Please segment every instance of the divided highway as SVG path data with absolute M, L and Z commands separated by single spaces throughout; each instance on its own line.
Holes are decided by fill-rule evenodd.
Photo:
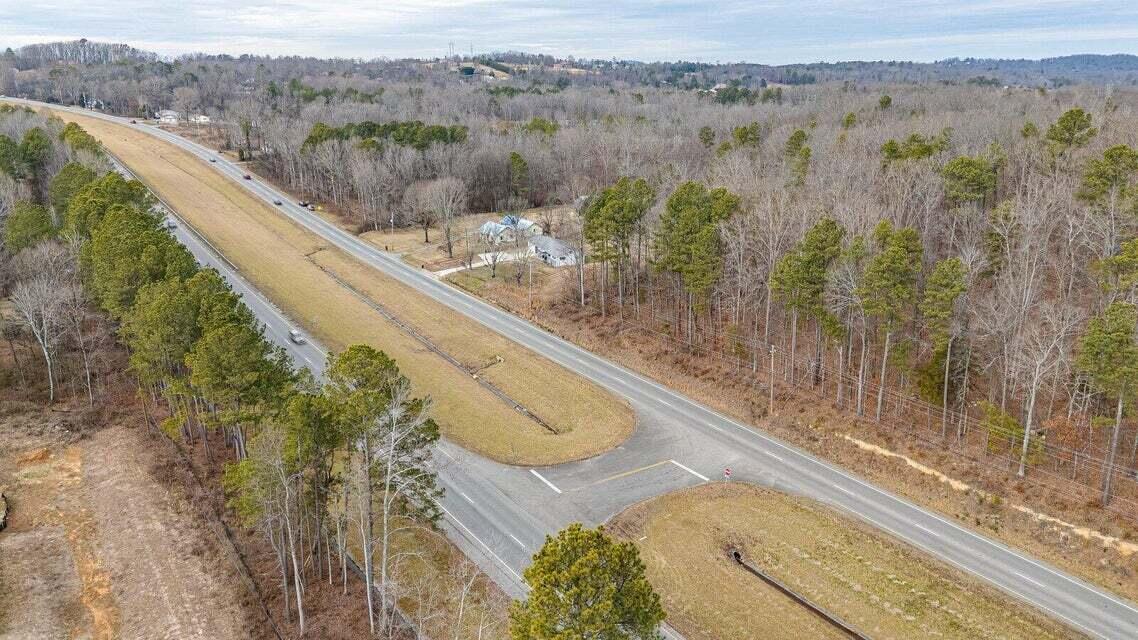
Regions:
M 126 120 L 88 111 L 30 103 L 108 120 L 154 135 L 203 159 L 216 159 L 212 166 L 267 202 L 282 200 L 281 214 L 364 262 L 492 330 L 521 343 L 627 400 L 638 414 L 638 428 L 631 438 L 617 449 L 588 460 L 539 469 L 519 469 L 484 459 L 445 441 L 439 445 L 437 458 L 446 494 L 447 526 L 452 538 L 512 595 L 525 593 L 519 574 L 545 537 L 572 521 L 598 524 L 632 503 L 678 488 L 722 478 L 723 469 L 730 466 L 733 478 L 793 492 L 828 503 L 1009 593 L 1091 637 L 1114 640 L 1138 638 L 1138 606 L 918 506 L 788 444 L 739 423 L 653 381 L 591 353 L 434 278 L 346 232 L 293 203 L 285 194 L 258 180 L 242 180 L 243 171 L 212 150 L 148 125 L 129 125 Z M 179 236 L 200 260 L 219 268 L 267 327 L 267 333 L 287 347 L 298 362 L 320 372 L 324 356 L 316 344 L 299 349 L 287 341 L 288 320 L 195 236 L 179 228 Z

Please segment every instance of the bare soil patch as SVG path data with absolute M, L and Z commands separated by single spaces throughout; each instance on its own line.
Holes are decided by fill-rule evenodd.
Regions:
M 137 428 L 120 421 L 98 431 L 94 425 L 70 425 L 67 420 L 79 412 L 35 409 L 0 417 L 0 483 L 13 504 L 8 526 L 0 539 L 0 638 L 243 638 L 249 636 L 245 612 L 235 594 L 242 588 L 228 564 L 219 557 L 207 532 L 181 492 L 165 486 L 153 476 L 154 452 Z
M 886 536 L 814 502 L 739 483 L 717 483 L 680 491 L 634 506 L 614 518 L 609 530 L 638 544 L 653 586 L 662 593 L 670 623 L 692 640 L 742 638 L 845 638 L 797 603 L 739 567 L 728 555 L 731 549 L 739 549 L 748 561 L 874 639 L 933 637 L 964 640 L 992 638 L 1075 638 L 1079 635 L 1005 595 Z

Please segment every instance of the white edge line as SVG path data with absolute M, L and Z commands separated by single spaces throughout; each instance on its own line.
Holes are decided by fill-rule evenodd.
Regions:
M 521 548 L 526 549 L 526 548 L 525 544 L 512 534 L 508 534 L 510 538 L 512 538 Z
M 1111 639 L 1083 626 L 1077 622 L 1050 608 L 1030 600 L 1024 595 L 1011 590 L 992 579 L 978 572 L 972 571 L 952 559 L 945 557 L 941 560 L 969 574 L 974 575 L 1004 591 L 1011 593 L 1022 601 L 1044 611 L 1093 636 L 1102 640 L 1111 640 Z M 871 522 L 875 526 L 883 530 L 902 541 L 918 548 L 927 553 L 932 553 L 931 549 L 923 544 L 910 540 L 893 529 L 870 518 L 859 516 Z M 854 512 L 850 511 L 856 515 L 861 515 Z
M 476 541 L 513 576 L 525 587 L 527 586 L 525 580 L 503 560 L 487 545 L 480 539 L 464 524 L 440 503 L 437 505 L 457 524 Z
M 551 482 L 544 477 L 534 469 L 530 469 L 531 474 L 532 474 L 540 480 L 550 488 L 558 494 L 562 494 L 562 491 Z
M 610 367 L 621 373 L 666 393 L 699 411 L 703 411 L 767 443 L 795 454 L 808 463 L 815 463 L 919 513 L 935 518 L 947 526 L 1018 558 L 1072 584 L 1134 612 L 1138 613 L 1138 608 L 1100 588 L 1095 587 L 1022 554 L 1010 547 L 992 540 L 956 523 L 950 521 L 936 513 L 902 499 L 880 488 L 847 473 L 820 458 L 808 455 L 758 431 L 754 428 L 743 425 L 659 383 L 609 361 L 566 340 L 560 339 L 563 346 L 586 356 L 594 367 Z M 127 126 L 118 118 L 95 112 L 92 116 Z M 179 136 L 168 134 L 172 138 L 191 147 L 206 148 Z M 975 570 L 953 563 L 967 573 L 980 576 Z M 164 137 L 148 129 L 143 132 L 158 138 Z M 992 580 L 987 580 L 1001 589 L 1008 588 Z M 703 425 L 719 430 L 716 426 L 704 420 Z M 87 114 L 78 110 L 64 109 L 78 113 Z M 44 104 L 48 108 L 60 108 Z M 938 559 L 943 557 L 939 554 L 934 554 Z M 483 301 L 474 299 L 478 304 Z M 902 539 L 907 539 L 895 533 Z
M 669 462 L 678 467 L 699 478 L 705 482 L 710 482 L 709 478 L 703 475 L 680 463 L 673 459 L 670 459 Z

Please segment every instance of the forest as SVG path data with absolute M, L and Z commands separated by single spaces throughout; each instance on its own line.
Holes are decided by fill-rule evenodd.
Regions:
M 737 376 L 764 379 L 773 412 L 776 381 L 820 394 L 858 420 L 905 427 L 904 434 L 1131 518 L 1138 512 L 1138 95 L 1134 57 L 1078 56 L 1046 61 L 949 60 L 931 64 L 869 62 L 782 66 L 563 60 L 517 53 L 488 54 L 473 60 L 336 60 L 192 55 L 169 60 L 130 47 L 81 41 L 28 47 L 0 55 L 0 93 L 146 119 L 164 108 L 212 119 L 191 131 L 254 163 L 257 171 L 309 200 L 325 203 L 361 232 L 399 226 L 441 227 L 453 258 L 451 221 L 466 213 L 517 213 L 558 204 L 576 213 L 545 230 L 571 244 L 584 259 L 560 281 L 565 303 L 665 334 L 678 354 L 712 354 L 731 363 Z M 379 350 L 356 345 L 333 358 L 323 383 L 293 369 L 218 274 L 199 267 L 166 231 L 145 187 L 116 173 L 90 134 L 32 111 L 0 106 L 0 212 L 3 289 L 12 302 L 2 328 L 19 379 L 43 373 L 51 402 L 65 394 L 97 399 L 100 367 L 116 337 L 130 349 L 129 368 L 155 430 L 235 462 L 224 475 L 231 508 L 273 547 L 285 611 L 304 630 L 306 582 L 347 578 L 349 540 L 360 540 L 372 630 L 390 630 L 400 577 L 387 575 L 405 526 L 431 528 L 439 516 L 425 451 L 439 436 L 428 399 L 414 397 L 395 363 Z M 510 77 L 463 76 L 460 66 L 475 63 Z M 491 613 L 468 611 L 489 626 L 504 624 Z M 469 589 L 477 572 L 468 566 L 459 581 Z M 228 452 L 209 451 L 219 432 Z
M 1135 393 L 1134 340 L 1121 334 L 1138 295 L 1138 158 L 1134 91 L 1094 82 L 1061 87 L 1006 85 L 996 72 L 1018 64 L 988 64 L 986 81 L 911 84 L 850 79 L 779 85 L 723 65 L 680 65 L 695 87 L 708 87 L 711 79 L 729 80 L 727 87 L 686 89 L 576 62 L 499 55 L 501 64 L 517 71 L 509 80 L 469 80 L 444 63 L 190 56 L 172 61 L 59 51 L 77 62 L 44 64 L 41 49 L 12 54 L 0 80 L 6 91 L 64 103 L 95 100 L 109 111 L 134 115 L 165 107 L 212 115 L 212 131 L 287 187 L 342 210 L 361 229 L 434 222 L 444 199 L 447 219 L 458 212 L 516 211 L 558 203 L 578 204 L 584 224 L 550 231 L 580 245 L 591 264 L 579 298 L 607 313 L 629 306 L 660 320 L 690 347 L 711 348 L 757 367 L 775 344 L 787 358 L 785 379 L 835 380 L 835 402 L 880 421 L 890 392 L 936 406 L 941 435 L 963 441 L 975 421 L 987 435 L 980 446 L 1013 458 L 1022 477 L 1036 467 L 1099 488 L 1104 505 L 1120 487 L 1133 497 L 1138 438 L 1129 407 Z M 7 137 L 5 157 L 25 142 Z M 456 198 L 424 198 L 433 191 L 457 194 Z M 928 69 L 959 67 L 953 60 Z
M 199 268 L 190 252 L 171 235 L 147 187 L 116 172 L 98 143 L 81 128 L 21 107 L 0 104 L 0 225 L 3 245 L 0 287 L 12 306 L 0 316 L 13 367 L 4 367 L 0 383 L 32 392 L 44 378 L 48 406 L 75 401 L 90 407 L 112 401 L 108 384 L 116 375 L 116 341 L 127 347 L 127 373 L 135 383 L 148 431 L 182 442 L 205 455 L 206 469 L 225 467 L 221 483 L 233 514 L 244 526 L 263 534 L 277 561 L 283 620 L 303 634 L 306 628 L 306 592 L 311 581 L 337 582 L 348 593 L 351 557 L 358 557 L 365 588 L 367 619 L 373 634 L 389 634 L 399 625 L 421 632 L 429 625 L 473 626 L 480 635 L 501 627 L 504 604 L 470 597 L 484 578 L 475 565 L 465 560 L 454 565 L 448 580 L 421 574 L 417 559 L 427 547 L 407 553 L 408 535 L 432 535 L 441 513 L 429 449 L 439 437 L 429 398 L 415 397 L 395 362 L 378 349 L 356 344 L 331 357 L 323 381 L 294 368 L 282 349 L 266 340 L 261 324 L 215 270 Z M 427 591 L 445 613 L 429 608 L 404 615 L 395 602 L 412 590 Z M 441 603 L 453 596 L 465 600 L 455 620 Z

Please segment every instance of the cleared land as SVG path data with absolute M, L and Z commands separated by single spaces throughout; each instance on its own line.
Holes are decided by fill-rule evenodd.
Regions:
M 876 640 L 935 637 L 951 639 L 1022 638 L 1072 638 L 1080 636 L 1000 593 L 916 551 L 816 503 L 745 484 L 706 484 L 633 506 L 613 519 L 609 530 L 638 544 L 652 583 L 662 595 L 671 624 L 691 640 L 745 638 L 842 638 L 784 595 L 748 573 L 728 558 L 728 549 L 740 549 L 749 561 Z
M 433 396 L 436 416 L 445 435 L 459 445 L 496 460 L 518 465 L 545 465 L 585 458 L 612 448 L 630 436 L 636 417 L 625 403 L 569 371 L 455 313 L 322 242 L 190 154 L 149 135 L 98 119 L 61 112 L 64 120 L 75 121 L 100 140 L 238 266 L 243 275 L 279 304 L 292 318 L 335 350 L 357 342 L 374 345 L 392 356 L 421 393 Z M 453 366 L 385 318 L 358 295 L 337 282 L 327 270 L 377 302 L 463 364 L 467 372 Z M 479 374 L 554 427 L 556 435 L 494 395 L 469 374 L 480 370 Z
M 250 628 L 241 603 L 245 590 L 231 564 L 220 554 L 204 522 L 182 493 L 167 486 L 154 475 L 162 472 L 138 428 L 118 423 L 80 439 L 77 435 L 89 427 L 80 415 L 34 410 L 0 417 L 0 486 L 13 504 L 8 527 L 0 536 L 0 638 L 205 638 L 223 640 L 250 637 Z

